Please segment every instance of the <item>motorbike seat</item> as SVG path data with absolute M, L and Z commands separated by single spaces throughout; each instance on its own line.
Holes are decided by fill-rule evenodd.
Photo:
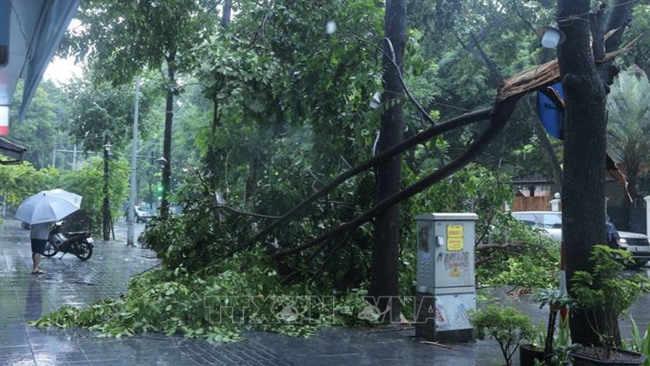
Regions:
M 74 233 L 67 233 L 67 240 L 65 241 L 70 241 L 77 240 L 86 236 L 86 232 L 78 232 Z
M 71 232 L 66 232 L 65 235 L 68 236 L 74 236 L 84 234 L 87 232 L 85 231 L 75 231 Z

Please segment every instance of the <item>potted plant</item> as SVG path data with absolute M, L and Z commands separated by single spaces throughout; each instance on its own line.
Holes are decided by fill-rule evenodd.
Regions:
M 520 366 L 534 366 L 536 362 L 546 365 L 565 365 L 568 361 L 567 356 L 570 343 L 570 339 L 568 325 L 568 316 L 562 316 L 558 325 L 558 314 L 564 309 L 569 307 L 573 300 L 566 294 L 554 289 L 549 289 L 540 291 L 537 297 L 540 302 L 540 309 L 548 305 L 549 311 L 546 326 L 539 324 L 537 334 L 536 343 L 530 344 L 525 344 L 520 346 Z
M 530 344 L 523 344 L 519 346 L 520 362 L 520 366 L 536 366 L 540 365 L 551 366 L 565 366 L 570 364 L 569 357 L 569 351 L 576 347 L 571 344 L 570 332 L 568 324 L 568 316 L 560 318 L 559 326 L 553 334 L 552 345 L 552 350 L 547 354 L 544 346 L 548 337 L 548 333 L 544 324 L 539 325 L 535 342 Z
M 471 311 L 469 315 L 469 319 L 474 329 L 475 337 L 480 340 L 491 338 L 495 339 L 499 345 L 507 366 L 512 366 L 512 357 L 523 340 L 530 340 L 535 334 L 535 329 L 531 322 L 529 316 L 512 307 L 492 305 L 488 305 L 485 310 L 479 310 Z
M 643 364 L 643 366 L 650 366 L 650 359 L 647 358 L 650 354 L 650 322 L 646 327 L 645 332 L 642 334 L 640 329 L 636 322 L 630 314 L 631 330 L 631 334 L 632 338 L 630 343 L 630 347 L 633 351 L 638 352 L 646 356 L 646 361 Z
M 534 342 L 521 344 L 519 347 L 519 354 L 520 366 L 535 366 L 536 363 L 543 363 L 544 359 L 545 351 L 544 347 L 546 336 L 547 338 L 546 326 L 541 322 L 537 326 L 536 334 L 533 340 Z
M 583 345 L 570 353 L 574 365 L 639 365 L 643 363 L 646 357 L 639 353 L 620 349 L 620 337 L 618 325 L 618 318 L 648 287 L 648 279 L 638 274 L 631 275 L 627 274 L 622 275 L 622 271 L 632 260 L 631 254 L 624 250 L 614 249 L 604 245 L 595 245 L 590 258 L 593 266 L 591 271 L 576 271 L 572 278 L 571 294 L 576 303 L 576 307 L 582 310 L 589 325 L 598 336 L 600 345 Z

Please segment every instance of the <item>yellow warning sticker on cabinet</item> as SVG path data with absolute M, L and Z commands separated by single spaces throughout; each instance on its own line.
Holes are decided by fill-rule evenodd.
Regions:
M 447 225 L 447 251 L 459 251 L 463 250 L 464 246 L 463 229 L 463 225 Z

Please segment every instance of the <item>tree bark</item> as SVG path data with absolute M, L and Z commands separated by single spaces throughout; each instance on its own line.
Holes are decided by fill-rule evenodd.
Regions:
M 386 0 L 385 35 L 383 63 L 384 69 L 383 79 L 384 91 L 382 101 L 385 108 L 381 116 L 381 130 L 378 151 L 384 151 L 400 143 L 403 137 L 403 124 L 404 118 L 403 111 L 404 89 L 400 79 L 401 70 L 397 68 L 403 64 L 406 35 L 406 0 Z M 383 311 L 390 309 L 391 316 L 385 319 L 392 321 L 399 321 L 400 312 L 399 291 L 399 274 L 400 204 L 396 203 L 380 213 L 375 217 L 374 234 L 374 245 L 372 267 L 372 276 L 369 294 L 377 299 L 376 305 Z M 381 164 L 377 168 L 376 202 L 380 202 L 401 190 L 402 179 L 401 174 L 402 154 L 396 154 L 387 161 Z
M 171 186 L 171 144 L 173 120 L 173 107 L 176 89 L 174 62 L 174 58 L 170 57 L 167 61 L 168 69 L 167 75 L 169 84 L 166 97 L 166 107 L 164 131 L 163 152 L 162 185 L 161 213 L 161 217 L 165 219 L 168 215 L 169 209 L 169 204 L 168 199 Z
M 588 259 L 594 245 L 605 242 L 605 197 L 603 168 L 606 164 L 606 95 L 604 86 L 596 68 L 594 56 L 591 46 L 591 37 L 589 0 L 559 0 L 558 5 L 558 25 L 566 36 L 566 41 L 558 47 L 558 57 L 565 94 L 564 132 L 565 136 L 563 202 L 563 235 L 569 291 L 571 292 L 571 278 L 576 271 L 588 271 L 592 268 Z M 579 311 L 577 317 L 570 322 L 572 342 L 582 344 L 599 344 L 598 336 L 585 320 L 584 314 Z
M 231 20 L 232 0 L 225 0 L 223 4 L 222 11 L 221 27 L 227 30 L 230 26 Z

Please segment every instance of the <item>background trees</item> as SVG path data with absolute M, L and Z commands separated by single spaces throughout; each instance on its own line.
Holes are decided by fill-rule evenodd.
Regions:
M 110 143 L 116 151 L 123 151 L 131 142 L 135 106 L 134 89 L 129 85 L 112 86 L 106 82 L 93 83 L 88 79 L 72 79 L 65 90 L 69 97 L 68 118 L 60 123 L 59 128 L 65 131 L 70 138 L 84 151 L 102 152 L 104 144 Z M 141 95 L 139 99 L 139 112 L 142 118 L 139 124 L 139 132 L 143 140 L 148 140 L 156 129 L 154 122 L 148 115 L 152 106 L 155 91 L 150 85 L 141 88 Z
M 84 80 L 74 85 L 69 127 L 71 137 L 96 138 L 103 130 L 122 145 L 127 140 L 132 98 L 130 83 L 134 75 L 148 69 L 161 76 L 148 78 L 166 96 L 153 105 L 159 108 L 141 125 L 146 153 L 165 157 L 167 162 L 159 174 L 153 167 L 148 176 L 162 175 L 163 204 L 169 199 L 185 203 L 185 216 L 153 225 L 148 240 L 170 267 L 216 271 L 214 262 L 250 249 L 288 284 L 317 284 L 340 291 L 367 286 L 372 274 L 391 289 L 373 288 L 373 294 L 394 293 L 398 274 L 404 277 L 400 294 L 410 294 L 408 276 L 412 274 L 412 218 L 419 213 L 441 210 L 476 210 L 481 213 L 481 227 L 509 226 L 498 212 L 512 178 L 534 174 L 559 177 L 557 159 L 563 153 L 539 127 L 531 94 L 506 113 L 510 120 L 495 118 L 484 108 L 493 106 L 499 85 L 506 78 L 554 58 L 554 51 L 542 49 L 534 28 L 553 23 L 553 2 L 520 0 L 459 2 L 443 0 L 411 3 L 405 10 L 403 2 L 282 0 L 257 3 L 234 1 L 235 17 L 228 23 L 216 1 L 94 1 L 86 1 L 79 17 L 85 26 L 70 38 L 68 52 L 90 57 L 93 83 Z M 559 24 L 571 39 L 559 49 L 560 64 L 568 89 L 564 168 L 572 173 L 565 187 L 565 218 L 571 255 L 584 259 L 592 245 L 602 239 L 603 192 L 601 183 L 605 143 L 604 95 L 613 70 L 610 63 L 594 66 L 602 57 L 601 48 L 584 46 L 589 38 L 601 40 L 606 29 L 621 27 L 611 15 L 604 29 L 563 21 L 576 15 L 590 21 L 588 0 L 569 3 L 558 16 Z M 400 142 L 474 109 L 490 121 L 477 123 L 454 121 L 453 127 L 409 145 L 399 156 L 353 170 Z M 418 191 L 400 203 L 402 211 L 371 211 L 376 202 L 419 181 Z M 369 108 L 370 99 L 384 87 L 385 91 L 378 109 Z M 607 15 L 631 10 L 630 3 L 618 2 Z M 397 67 L 392 63 L 384 36 L 391 38 Z M 489 254 L 486 261 L 508 261 L 515 257 Z M 585 261 L 571 262 L 570 271 L 584 269 Z M 162 136 L 151 126 L 165 120 Z M 459 170 L 472 159 L 477 163 L 469 170 Z M 393 73 L 401 68 L 404 84 Z M 583 135 L 595 136 L 583 144 Z M 453 168 L 437 170 L 455 161 Z M 391 265 L 389 276 L 382 269 Z
M 607 142 L 608 150 L 612 157 L 624 167 L 630 184 L 635 203 L 639 203 L 642 197 L 650 193 L 644 179 L 647 172 L 647 163 L 650 157 L 650 143 L 646 137 L 650 132 L 650 107 L 647 102 L 650 97 L 650 84 L 645 74 L 633 69 L 629 69 L 620 73 L 614 82 L 608 95 L 607 110 L 608 123 L 607 128 Z
M 164 159 L 162 173 L 162 213 L 166 216 L 171 180 L 171 144 L 175 97 L 181 92 L 182 88 L 177 82 L 177 73 L 185 70 L 187 66 L 185 54 L 193 47 L 199 44 L 208 30 L 205 25 L 214 24 L 214 11 L 218 2 L 212 1 L 190 1 L 174 0 L 154 1 L 150 0 L 134 1 L 113 1 L 98 0 L 85 2 L 81 8 L 79 19 L 85 24 L 78 32 L 71 34 L 68 51 L 82 58 L 89 57 L 96 72 L 95 81 L 104 80 L 116 85 L 130 83 L 136 75 L 143 73 L 147 68 L 159 71 L 163 77 L 161 87 L 165 94 L 164 135 L 162 153 Z
M 36 90 L 31 106 L 26 115 L 26 122 L 12 124 L 9 137 L 28 150 L 24 154 L 24 160 L 31 162 L 37 169 L 58 164 L 72 166 L 73 155 L 59 154 L 58 150 L 73 149 L 70 137 L 58 127 L 67 119 L 68 96 L 60 90 L 51 82 L 46 81 Z M 17 93 L 21 93 L 23 83 L 19 83 Z

